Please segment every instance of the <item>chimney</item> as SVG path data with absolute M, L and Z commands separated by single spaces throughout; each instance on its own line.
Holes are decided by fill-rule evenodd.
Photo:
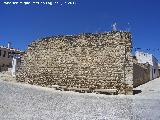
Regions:
M 11 48 L 11 43 L 9 41 L 7 47 L 10 48 Z

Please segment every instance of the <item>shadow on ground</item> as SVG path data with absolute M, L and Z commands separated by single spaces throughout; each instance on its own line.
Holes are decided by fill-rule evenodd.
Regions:
M 133 90 L 133 95 L 138 94 L 142 92 L 141 90 Z

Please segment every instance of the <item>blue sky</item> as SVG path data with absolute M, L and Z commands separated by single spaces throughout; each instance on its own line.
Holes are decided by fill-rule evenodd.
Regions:
M 26 49 L 28 44 L 29 44 L 34 40 L 44 37 L 49 36 L 63 34 L 77 34 L 87 32 L 94 32 L 92 33 L 110 31 L 111 29 L 111 25 L 115 22 L 117 22 L 117 26 L 118 30 L 126 30 L 129 28 L 132 33 L 133 41 L 133 46 L 135 47 L 142 48 L 142 50 L 151 49 L 150 53 L 153 53 L 160 61 L 160 51 L 156 50 L 160 47 L 160 2 L 159 0 L 65 0 L 57 0 L 59 2 L 66 2 L 73 1 L 77 3 L 74 5 L 51 5 L 53 6 L 45 5 L 47 6 L 40 5 L 30 5 L 26 6 L 22 5 L 6 5 L 0 4 L 0 44 L 6 45 L 8 41 L 12 43 L 13 47 L 15 47 L 24 50 Z M 55 2 L 56 0 L 47 0 Z M 34 1 L 32 0 L 24 0 L 27 1 Z M 44 0 L 42 1 L 48 1 Z M 130 25 L 127 24 L 130 23 Z

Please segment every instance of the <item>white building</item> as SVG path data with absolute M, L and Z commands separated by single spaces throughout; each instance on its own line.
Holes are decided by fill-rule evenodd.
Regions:
M 135 55 L 138 61 L 138 63 L 147 63 L 147 62 L 151 65 L 150 70 L 150 78 L 151 80 L 156 78 L 159 77 L 158 62 L 158 60 L 151 54 L 138 51 L 136 51 Z
M 158 64 L 159 70 L 159 77 L 160 75 L 160 63 Z
M 17 65 L 20 64 L 21 60 L 20 62 L 20 58 L 23 53 L 24 52 L 13 48 L 11 48 L 11 44 L 9 42 L 7 47 L 5 46 L 0 46 L 0 72 L 4 71 L 8 71 L 9 67 L 10 69 L 11 67 L 12 75 L 15 76 L 16 68 Z
M 21 61 L 21 55 L 19 54 L 15 54 L 13 55 L 12 64 L 12 68 L 11 73 L 12 71 L 12 76 L 15 76 L 16 74 L 16 69 L 17 65 L 20 65 L 21 63 L 20 59 Z
M 7 47 L 5 46 L 1 46 L 0 44 L 0 72 L 5 71 L 7 71 L 9 67 L 10 69 L 12 67 L 12 63 L 13 55 L 17 53 L 18 52 L 19 53 L 23 52 L 21 51 L 13 48 L 12 49 L 10 44 L 9 42 Z

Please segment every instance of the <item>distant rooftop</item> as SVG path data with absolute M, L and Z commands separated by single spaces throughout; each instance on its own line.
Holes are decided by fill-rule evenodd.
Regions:
M 2 48 L 15 51 L 20 52 L 24 52 L 18 49 L 12 48 L 5 47 L 7 46 L 0 45 L 0 48 Z
M 143 54 L 152 56 L 152 57 L 158 61 L 158 60 L 153 54 L 141 51 L 137 51 L 134 53 L 138 52 Z

